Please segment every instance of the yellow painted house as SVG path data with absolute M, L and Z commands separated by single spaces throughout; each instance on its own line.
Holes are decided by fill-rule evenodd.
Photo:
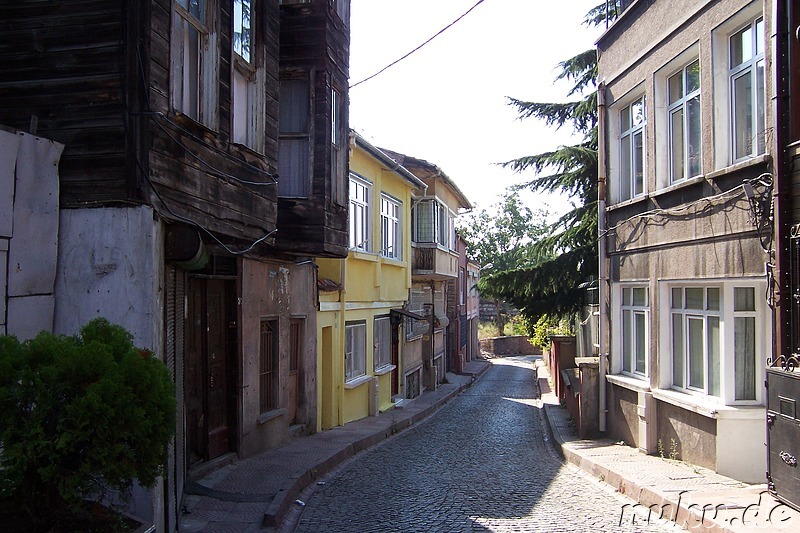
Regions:
M 351 137 L 349 196 L 349 253 L 346 259 L 318 259 L 319 309 L 317 319 L 318 351 L 318 430 L 330 428 L 369 416 L 393 407 L 395 398 L 403 397 L 402 346 L 404 335 L 399 333 L 411 283 L 411 212 L 412 190 L 426 189 L 425 183 L 353 131 Z

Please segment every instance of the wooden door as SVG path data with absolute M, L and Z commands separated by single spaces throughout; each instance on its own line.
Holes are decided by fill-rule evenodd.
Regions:
M 189 463 L 212 459 L 232 450 L 234 444 L 236 389 L 231 386 L 231 364 L 235 359 L 235 321 L 231 315 L 232 302 L 235 295 L 232 282 L 221 279 L 191 278 L 189 282 L 187 315 L 186 378 L 187 432 Z

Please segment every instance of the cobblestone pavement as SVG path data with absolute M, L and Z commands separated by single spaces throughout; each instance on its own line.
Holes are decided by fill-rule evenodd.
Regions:
M 330 474 L 321 486 L 315 487 L 299 519 L 297 532 L 460 531 L 676 531 L 672 526 L 643 520 L 633 524 L 628 510 L 622 525 L 619 520 L 627 503 L 629 508 L 633 501 L 611 491 L 606 485 L 560 460 L 549 442 L 536 392 L 530 356 L 492 360 L 493 366 L 478 382 L 426 421 L 359 455 Z

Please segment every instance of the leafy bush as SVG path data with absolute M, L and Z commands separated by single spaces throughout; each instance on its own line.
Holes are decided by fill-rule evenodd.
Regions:
M 0 335 L 0 495 L 16 499 L 35 524 L 51 524 L 66 511 L 74 509 L 88 496 L 101 497 L 111 489 L 127 494 L 135 480 L 145 486 L 153 485 L 166 463 L 166 447 L 173 433 L 176 408 L 174 386 L 165 365 L 148 352 L 134 347 L 131 336 L 126 330 L 103 319 L 95 319 L 85 325 L 76 337 L 42 332 L 34 339 L 21 343 L 14 337 Z
M 550 315 L 542 315 L 533 326 L 530 340 L 535 345 L 545 349 L 550 348 L 550 335 L 569 335 L 573 333 L 571 326 L 568 320 L 561 317 Z

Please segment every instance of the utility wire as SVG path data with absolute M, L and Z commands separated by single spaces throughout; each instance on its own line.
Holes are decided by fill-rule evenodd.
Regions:
M 374 78 L 419 50 L 443 33 L 448 29 L 453 26 L 481 4 L 485 0 L 479 0 L 477 3 L 451 23 L 439 31 L 427 40 L 412 50 L 375 73 L 368 77 L 354 84 L 350 85 L 350 90 L 361 84 Z

